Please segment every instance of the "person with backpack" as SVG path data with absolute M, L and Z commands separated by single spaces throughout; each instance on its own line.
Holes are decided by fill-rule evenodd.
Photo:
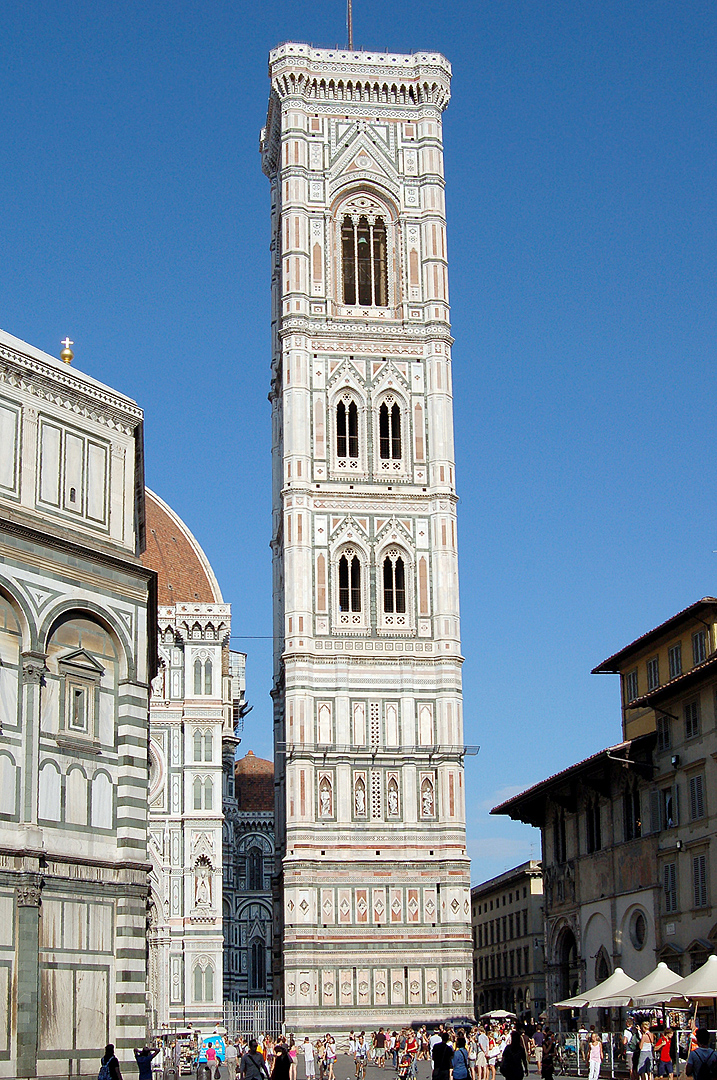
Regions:
M 441 1041 L 434 1045 L 431 1053 L 432 1061 L 432 1074 L 433 1080 L 449 1080 L 454 1054 L 454 1050 L 449 1044 L 449 1032 L 444 1029 L 441 1033 Z
M 249 1042 L 249 1049 L 242 1057 L 240 1065 L 240 1076 L 241 1080 L 269 1080 L 269 1076 L 263 1056 L 258 1050 L 258 1041 L 253 1037 Z
M 122 1076 L 119 1061 L 115 1055 L 114 1048 L 114 1044 L 107 1044 L 101 1062 L 100 1069 L 98 1073 L 98 1080 L 122 1080 Z
M 506 1080 L 522 1080 L 528 1073 L 527 1059 L 520 1031 L 514 1030 L 511 1035 L 510 1040 L 503 1052 L 500 1064 L 500 1072 Z
M 633 1019 L 623 1033 L 623 1041 L 626 1053 L 626 1062 L 630 1069 L 630 1073 L 632 1080 L 636 1078 L 640 1051 L 640 1030 Z
M 685 1072 L 688 1077 L 694 1077 L 694 1080 L 713 1080 L 717 1075 L 717 1053 L 709 1047 L 709 1029 L 700 1026 L 695 1033 L 697 1045 L 696 1049 L 692 1050 L 688 1057 Z

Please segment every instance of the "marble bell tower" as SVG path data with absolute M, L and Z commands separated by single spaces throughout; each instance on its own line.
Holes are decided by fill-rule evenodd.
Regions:
M 271 94 L 260 150 L 271 189 L 274 639 L 277 858 L 275 986 L 285 999 L 287 1030 L 305 1032 L 400 1024 L 416 1017 L 444 1017 L 473 1011 L 469 860 L 466 853 L 464 769 L 451 361 L 441 114 L 449 102 L 450 64 L 438 53 L 403 55 L 325 50 L 288 42 L 270 53 Z

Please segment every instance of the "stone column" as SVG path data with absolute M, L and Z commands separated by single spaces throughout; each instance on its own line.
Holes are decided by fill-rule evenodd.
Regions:
M 17 1078 L 34 1078 L 36 1074 L 39 1028 L 39 924 L 42 878 L 34 875 L 16 888 L 17 914 Z

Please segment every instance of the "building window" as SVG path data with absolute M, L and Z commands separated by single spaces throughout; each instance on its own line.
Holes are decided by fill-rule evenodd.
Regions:
M 643 913 L 638 910 L 633 915 L 630 922 L 630 938 L 635 949 L 639 951 L 644 947 L 647 937 L 647 923 Z
M 211 659 L 207 659 L 204 668 L 204 694 L 211 697 L 213 690 L 213 667 Z
M 678 822 L 675 788 L 669 787 L 661 790 L 660 794 L 661 806 L 660 804 L 661 827 L 667 829 L 675 827 Z
M 69 704 L 69 727 L 72 731 L 87 733 L 88 729 L 89 699 L 88 688 L 74 683 L 69 683 L 69 690 L 68 694 Z
M 206 778 L 204 782 L 204 810 L 213 810 L 213 782 L 211 778 Z
M 647 660 L 647 679 L 648 691 L 656 689 L 659 685 L 659 657 L 655 657 Z
M 657 750 L 662 751 L 668 750 L 671 746 L 671 728 L 670 717 L 657 711 L 656 716 Z
M 642 828 L 640 798 L 640 794 L 639 789 L 635 788 L 624 792 L 623 799 L 624 838 L 626 842 L 642 836 Z
M 263 881 L 264 877 L 263 862 L 263 851 L 253 846 L 248 853 L 248 877 L 247 886 L 250 891 L 260 891 L 264 889 Z
M 565 818 L 563 812 L 556 815 L 554 823 L 554 861 L 559 864 L 566 862 L 566 831 Z
M 200 778 L 196 777 L 193 783 L 193 806 L 194 810 L 202 810 L 202 782 Z
M 386 229 L 382 218 L 371 219 L 364 216 L 352 217 L 347 215 L 343 221 L 341 233 L 343 287 L 343 299 L 345 304 L 350 305 L 387 307 L 388 303 L 386 242 Z
M 683 711 L 685 730 L 685 739 L 692 739 L 699 735 L 700 731 L 700 708 L 699 699 L 694 700 L 684 704 Z
M 669 670 L 669 675 L 670 679 L 674 679 L 682 674 L 682 661 L 681 644 L 679 642 L 669 648 L 668 652 Z
M 214 973 L 211 964 L 207 963 L 203 969 L 200 963 L 195 966 L 193 983 L 194 999 L 197 1002 L 211 1002 L 214 998 Z
M 602 845 L 601 838 L 601 814 L 599 801 L 597 800 L 588 803 L 586 810 L 586 824 L 587 852 L 592 853 L 601 849 Z
M 694 908 L 704 908 L 708 906 L 707 887 L 707 855 L 704 853 L 692 857 Z
M 638 676 L 637 669 L 625 674 L 625 698 L 626 702 L 632 702 L 638 695 Z
M 194 692 L 195 696 L 200 696 L 202 692 L 202 665 L 200 660 L 196 659 L 194 663 Z
M 699 630 L 692 635 L 693 664 L 696 665 L 705 661 L 706 657 L 706 635 L 705 630 Z
M 406 613 L 406 596 L 405 569 L 403 560 L 397 552 L 390 552 L 383 561 L 383 609 L 385 613 Z
M 213 739 L 211 731 L 207 731 L 204 735 L 204 762 L 211 762 L 213 757 Z
M 384 402 L 379 408 L 379 434 L 380 458 L 386 460 L 396 460 L 401 459 L 402 453 L 401 422 L 401 413 L 398 403 L 391 404 Z
M 265 980 L 266 966 L 265 957 L 266 949 L 263 941 L 259 940 L 254 940 L 251 945 L 251 959 L 250 963 L 251 971 L 251 991 L 262 991 L 265 987 Z
M 338 564 L 339 592 L 339 611 L 352 613 L 361 612 L 361 566 L 357 555 L 348 556 L 342 554 Z
M 700 774 L 689 777 L 690 817 L 692 821 L 699 820 L 705 816 L 704 790 L 704 776 Z
M 336 407 L 336 453 L 338 459 L 358 459 L 359 454 L 358 425 L 358 409 L 355 401 L 351 400 L 347 403 L 341 399 Z
M 663 873 L 663 878 L 665 902 L 665 912 L 668 914 L 678 911 L 676 863 L 670 862 L 664 864 Z
M 194 731 L 193 742 L 193 754 L 194 762 L 202 762 L 202 732 L 198 729 Z

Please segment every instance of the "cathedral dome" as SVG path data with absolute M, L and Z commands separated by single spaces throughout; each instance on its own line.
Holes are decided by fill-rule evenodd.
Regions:
M 146 488 L 146 548 L 141 557 L 142 563 L 158 573 L 158 605 L 169 606 L 193 601 L 203 603 L 223 603 L 220 588 L 205 553 L 187 526 L 163 500 L 150 490 Z
M 235 788 L 240 810 L 274 811 L 274 762 L 255 756 L 250 749 L 245 756 L 235 763 Z

